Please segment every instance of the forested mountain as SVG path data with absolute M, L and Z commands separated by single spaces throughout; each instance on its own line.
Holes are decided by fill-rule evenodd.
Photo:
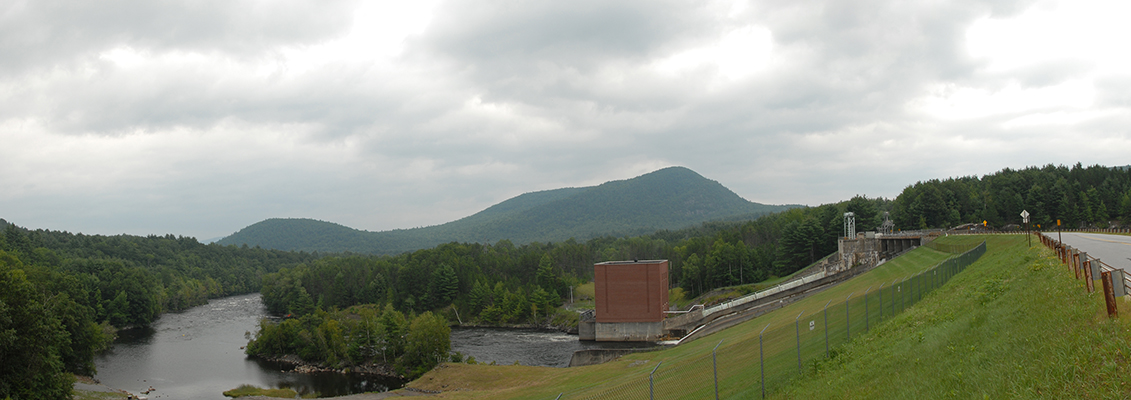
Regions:
M 307 219 L 270 219 L 251 225 L 220 241 L 221 244 L 250 245 L 273 249 L 380 254 L 391 254 L 426 248 L 449 242 L 492 242 L 507 240 L 519 244 L 560 241 L 571 238 L 582 240 L 604 236 L 632 236 L 693 226 L 709 221 L 754 219 L 758 216 L 787 209 L 792 206 L 770 206 L 747 201 L 720 184 L 683 167 L 670 167 L 627 180 L 609 182 L 593 187 L 559 189 L 529 193 L 512 198 L 463 219 L 432 227 L 376 232 L 360 231 L 337 224 Z
M 1022 223 L 1021 213 L 1024 209 L 1030 213 L 1032 223 L 1046 228 L 1054 227 L 1059 218 L 1063 227 L 1078 228 L 1091 226 L 1106 227 L 1113 223 L 1131 224 L 1131 169 L 1125 167 L 1083 166 L 1078 163 L 1073 167 L 1059 166 L 1031 167 L 1019 170 L 1007 169 L 979 178 L 974 176 L 937 180 L 921 181 L 904 189 L 893 204 L 892 217 L 897 227 L 907 229 L 948 227 L 963 223 L 987 221 L 990 226 L 997 227 Z

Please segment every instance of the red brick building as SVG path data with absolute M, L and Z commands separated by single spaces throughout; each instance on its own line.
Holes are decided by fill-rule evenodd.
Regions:
M 640 261 L 619 261 L 594 264 L 595 298 L 595 322 L 592 335 L 595 341 L 651 341 L 659 339 L 662 335 L 664 311 L 668 309 L 668 295 L 669 283 L 668 270 L 669 262 L 665 260 L 644 260 Z M 585 326 L 578 329 L 585 331 L 591 327 Z M 583 341 L 589 335 L 583 334 Z

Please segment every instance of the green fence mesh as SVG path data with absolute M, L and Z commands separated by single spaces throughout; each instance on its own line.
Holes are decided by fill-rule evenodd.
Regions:
M 907 309 L 981 257 L 985 252 L 985 242 L 973 247 L 941 244 L 928 244 L 932 249 L 957 254 L 918 274 L 896 279 L 851 295 L 842 301 L 830 303 L 820 310 L 802 312 L 792 324 L 767 328 L 754 340 L 720 344 L 715 351 L 675 364 L 660 364 L 655 370 L 602 383 L 561 394 L 560 399 L 705 399 L 758 398 L 786 385 L 792 380 L 815 368 L 816 363 L 826 358 L 854 336 L 863 335 L 885 320 Z

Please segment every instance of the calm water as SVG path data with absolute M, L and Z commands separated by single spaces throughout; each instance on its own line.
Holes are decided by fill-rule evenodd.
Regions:
M 397 381 L 382 381 L 362 375 L 329 373 L 301 374 L 281 371 L 289 367 L 246 357 L 241 347 L 246 345 L 245 332 L 254 332 L 259 320 L 268 316 L 258 293 L 212 300 L 208 304 L 177 313 L 164 314 L 150 328 L 121 331 L 113 348 L 96 358 L 97 379 L 108 386 L 137 394 L 151 386 L 157 390 L 147 395 L 151 399 L 227 399 L 221 392 L 246 384 L 276 388 L 289 387 L 301 393 L 318 392 L 325 396 L 387 390 L 388 386 L 400 387 Z
M 121 331 L 112 349 L 96 357 L 97 379 L 108 386 L 137 394 L 151 386 L 156 390 L 147 396 L 152 399 L 228 399 L 221 392 L 246 384 L 272 388 L 291 388 L 301 393 L 317 392 L 326 397 L 373 391 L 383 391 L 401 386 L 399 381 L 357 374 L 339 374 L 335 373 L 301 374 L 283 371 L 291 367 L 246 357 L 241 347 L 247 344 L 246 333 L 254 332 L 260 319 L 268 316 L 258 293 L 212 300 L 208 304 L 177 313 L 164 314 L 149 328 Z M 517 361 L 522 365 L 566 367 L 574 350 L 590 348 L 614 348 L 637 347 L 642 344 L 579 342 L 577 336 L 552 331 L 481 328 L 454 328 L 451 337 L 453 350 L 473 356 L 480 362 L 510 365 Z

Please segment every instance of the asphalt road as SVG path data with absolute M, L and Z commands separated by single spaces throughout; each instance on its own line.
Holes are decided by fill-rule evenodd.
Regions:
M 1096 258 L 1117 269 L 1122 269 L 1126 272 L 1131 273 L 1131 236 L 1073 232 L 1060 234 L 1064 243 L 1088 253 L 1091 258 Z M 1045 233 L 1054 240 L 1058 238 L 1056 232 Z

